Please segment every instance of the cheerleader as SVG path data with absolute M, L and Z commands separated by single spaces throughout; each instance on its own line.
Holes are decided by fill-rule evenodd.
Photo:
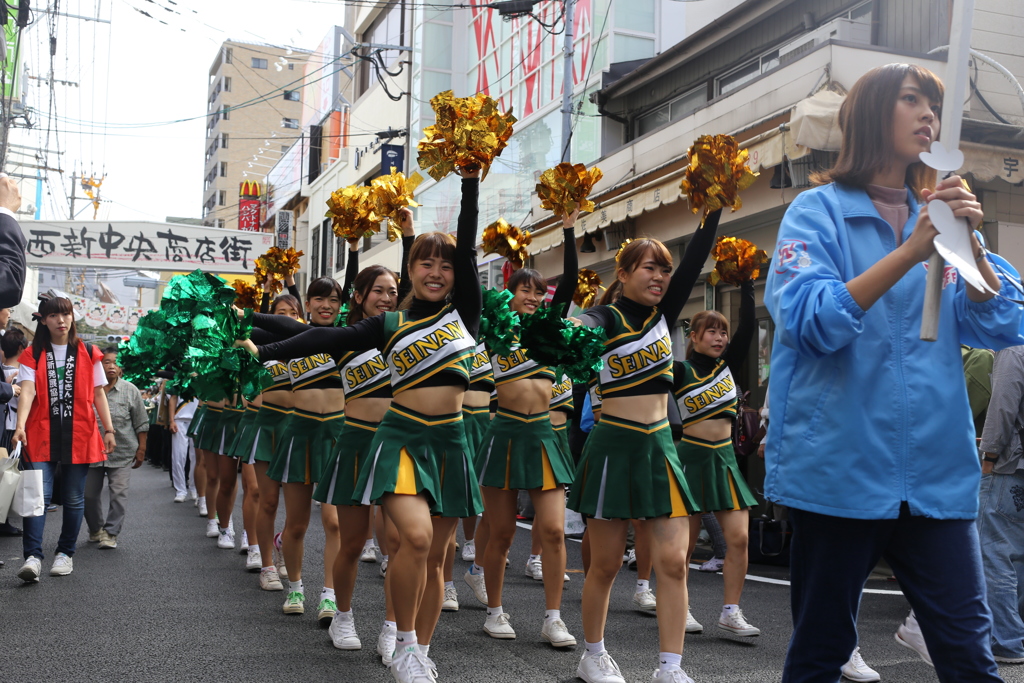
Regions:
M 309 522 L 315 485 L 319 482 L 325 463 L 333 454 L 344 420 L 344 385 L 334 359 L 327 352 L 265 359 L 287 360 L 292 392 L 292 411 L 274 432 L 274 451 L 266 473 L 269 478 L 282 484 L 286 512 L 285 527 L 281 537 L 281 548 L 288 574 L 289 585 L 282 611 L 286 614 L 303 614 L 305 597 L 302 575 L 305 536 Z M 254 314 L 254 324 L 278 339 L 295 333 L 296 329 L 332 329 L 340 311 L 343 292 L 340 284 L 332 278 L 324 277 L 311 281 L 306 294 L 306 312 L 310 325 L 300 325 L 283 315 Z M 321 514 L 325 535 L 324 564 L 324 585 L 317 608 L 317 619 L 322 627 L 329 627 L 336 610 L 332 568 L 338 552 L 338 529 L 337 512 L 333 505 L 322 505 Z
M 749 349 L 755 325 L 754 282 L 748 279 L 741 286 L 740 325 L 730 339 L 728 320 L 721 313 L 712 310 L 700 311 L 691 318 L 685 361 L 674 363 L 674 393 L 682 420 L 683 434 L 677 445 L 679 460 L 695 502 L 702 512 L 714 514 L 724 533 L 728 550 L 724 564 L 724 603 L 718 624 L 719 629 L 744 637 L 759 636 L 760 630 L 748 623 L 738 605 L 747 568 L 749 509 L 758 503 L 739 470 L 732 444 L 733 423 L 736 417 L 737 391 L 735 377 L 742 367 Z M 687 555 L 687 568 L 702 525 L 700 515 L 690 517 L 690 537 Z M 703 627 L 688 613 L 687 632 L 699 632 Z
M 576 646 L 576 640 L 568 631 L 560 615 L 565 565 L 564 529 L 565 487 L 573 481 L 573 465 L 569 449 L 553 430 L 549 412 L 555 375 L 553 368 L 541 366 L 529 358 L 529 351 L 519 345 L 517 339 L 508 355 L 490 354 L 498 401 L 497 414 L 490 424 L 477 453 L 477 461 L 489 533 L 482 563 L 488 604 L 483 630 L 494 639 L 514 639 L 516 634 L 502 606 L 502 593 L 506 558 L 515 533 L 518 490 L 528 490 L 536 512 L 534 528 L 539 537 L 546 561 L 543 567 L 546 610 L 540 636 L 556 648 Z M 536 270 L 522 268 L 515 271 L 505 285 L 514 294 L 509 306 L 522 316 L 531 315 L 542 305 L 547 292 L 547 283 Z M 569 305 L 576 287 L 577 260 L 574 230 L 578 210 L 563 219 L 563 273 L 551 303 L 553 307 Z
M 481 307 L 481 295 L 475 256 L 479 175 L 479 170 L 462 179 L 462 208 L 458 222 L 457 240 L 444 233 L 421 234 L 412 245 L 408 261 L 412 292 L 408 309 L 375 315 L 347 327 L 311 330 L 286 341 L 257 348 L 250 339 L 240 343 L 263 360 L 329 351 L 333 353 L 379 349 L 388 363 L 394 397 L 374 436 L 354 490 L 352 503 L 368 505 L 379 499 L 398 531 L 399 543 L 392 553 L 388 574 L 397 627 L 392 673 L 399 683 L 434 683 L 437 669 L 427 655 L 443 599 L 442 562 L 458 519 L 477 514 L 482 506 L 462 423 L 462 401 L 469 382 Z
M 202 464 L 206 486 L 206 504 L 204 513 L 204 507 L 200 505 L 200 514 L 207 518 L 206 537 L 219 539 L 220 531 L 217 506 L 220 482 L 218 457 L 216 451 L 222 438 L 221 422 L 223 418 L 225 401 L 205 401 L 206 412 L 203 418 L 196 443 L 197 456 Z
M 659 240 L 637 239 L 626 245 L 618 254 L 616 280 L 601 303 L 615 302 L 590 308 L 580 316 L 582 324 L 604 328 L 608 339 L 598 380 L 603 402 L 601 419 L 589 437 L 578 466 L 568 506 L 589 517 L 590 565 L 583 588 L 582 611 L 586 648 L 576 675 L 589 683 L 625 683 L 618 667 L 603 645 L 610 591 L 620 568 L 630 519 L 645 519 L 650 527 L 653 564 L 659 578 L 658 608 L 660 663 L 652 681 L 682 683 L 689 680 L 681 668 L 687 602 L 685 557 L 688 544 L 688 516 L 697 511 L 680 467 L 667 418 L 668 395 L 672 388 L 672 354 L 670 330 L 682 310 L 714 242 L 720 211 L 711 214 L 690 240 L 680 266 L 673 276 L 670 252 Z

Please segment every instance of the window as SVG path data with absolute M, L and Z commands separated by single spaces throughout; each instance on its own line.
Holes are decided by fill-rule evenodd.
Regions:
M 226 133 L 222 133 L 220 137 L 221 137 L 220 142 L 220 147 L 223 148 L 228 148 L 228 134 Z
M 288 63 L 288 70 L 294 70 L 294 64 L 292 63 Z
M 320 261 L 320 235 L 321 229 L 319 227 L 312 229 L 311 240 L 310 276 L 313 280 L 321 276 L 319 269 Z
M 226 93 L 231 91 L 231 77 L 224 77 L 223 82 L 223 89 Z
M 669 122 L 678 120 L 691 114 L 707 102 L 707 89 L 702 85 L 642 116 L 637 121 L 637 136 L 641 136 Z
M 401 7 L 396 1 L 392 0 L 381 10 L 361 37 L 361 42 L 373 44 L 386 44 L 399 45 L 403 43 Z M 358 64 L 356 97 L 368 90 L 373 80 L 373 73 L 368 61 L 362 60 Z M 385 60 L 390 64 L 391 60 L 399 58 L 399 54 L 395 51 L 386 51 L 383 55 Z
M 253 57 L 251 60 L 251 65 L 253 69 L 268 69 L 268 60 L 263 58 L 259 58 Z
M 748 82 L 779 65 L 779 50 L 776 49 L 746 63 L 717 80 L 716 89 L 718 95 L 724 95 L 739 88 Z
M 228 64 L 233 63 L 233 48 L 226 48 L 224 55 L 224 62 Z
M 226 190 L 218 190 L 217 195 L 218 200 L 217 202 L 219 206 L 226 206 Z
M 298 129 L 299 125 L 298 120 L 293 118 L 283 118 L 281 123 L 282 127 L 290 129 Z
M 228 167 L 227 162 L 220 162 L 219 169 L 219 173 L 220 177 L 227 177 L 228 174 L 227 169 Z
M 299 91 L 295 90 L 285 90 L 283 94 L 285 101 L 293 101 L 297 102 L 300 101 L 300 95 Z
M 221 118 L 224 120 L 229 120 L 229 116 L 230 108 L 228 105 L 224 105 L 221 112 Z

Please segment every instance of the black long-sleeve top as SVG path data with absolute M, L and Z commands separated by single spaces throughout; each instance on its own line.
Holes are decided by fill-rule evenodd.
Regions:
M 266 314 L 270 312 L 271 296 L 269 292 L 264 292 L 261 302 L 259 313 Z M 298 288 L 294 283 L 290 285 L 287 285 L 287 290 L 289 294 L 293 296 L 301 303 L 302 299 L 301 294 Z
M 462 183 L 462 203 L 458 221 L 454 262 L 454 282 L 448 301 L 429 302 L 414 298 L 406 312 L 409 319 L 418 320 L 434 315 L 450 303 L 457 310 L 468 333 L 475 338 L 478 334 L 482 299 L 476 261 L 475 241 L 477 236 L 479 179 L 463 178 Z M 347 351 L 361 351 L 373 348 L 383 349 L 387 342 L 384 326 L 384 313 L 360 321 L 351 326 L 335 328 L 320 327 L 309 329 L 291 338 L 258 347 L 260 361 L 303 357 L 319 353 L 330 353 L 337 358 Z M 452 384 L 451 375 L 438 372 L 436 381 L 424 384 Z M 260 315 L 260 326 L 266 328 Z
M 415 240 L 414 236 L 402 236 L 402 254 L 397 298 L 400 303 L 411 289 L 408 272 L 408 260 L 412 245 Z M 349 302 L 351 289 L 360 270 L 359 265 L 359 250 L 349 252 L 349 256 L 343 288 L 342 304 Z
M 563 270 L 551 302 L 551 306 L 566 304 L 571 301 L 576 290 L 578 278 L 578 256 L 575 241 L 574 228 L 563 228 Z

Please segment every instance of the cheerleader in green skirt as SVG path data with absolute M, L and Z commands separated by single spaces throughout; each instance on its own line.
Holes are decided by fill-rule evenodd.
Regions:
M 224 434 L 221 426 L 225 401 L 207 402 L 203 405 L 207 408 L 200 427 L 196 432 L 194 443 L 199 463 L 199 470 L 205 482 L 207 527 L 206 537 L 219 539 L 220 533 L 217 518 L 217 504 L 219 492 L 219 478 L 218 457 L 216 451 Z M 199 506 L 202 517 L 203 506 Z
M 359 471 L 351 502 L 366 505 L 380 500 L 399 535 L 398 549 L 392 549 L 388 573 L 397 629 L 392 673 L 398 683 L 409 683 L 434 680 L 436 668 L 428 656 L 429 641 L 440 613 L 443 596 L 442 563 L 459 518 L 477 514 L 482 510 L 473 462 L 462 425 L 462 400 L 469 383 L 482 303 L 475 254 L 477 229 L 479 169 L 462 180 L 462 204 L 455 241 L 448 233 L 426 233 L 415 239 L 407 262 L 412 293 L 408 308 L 369 317 L 350 326 L 314 329 L 282 342 L 258 347 L 250 340 L 239 342 L 262 360 L 327 352 L 339 355 L 349 351 L 379 350 L 388 363 L 393 399 L 370 444 L 368 461 Z
M 329 630 L 334 647 L 345 650 L 361 649 L 361 643 L 356 630 L 351 604 L 358 572 L 358 566 L 372 520 L 374 506 L 353 503 L 354 491 L 361 469 L 368 465 L 371 445 L 379 425 L 390 408 L 392 393 L 387 363 L 376 348 L 361 352 L 349 351 L 335 357 L 344 386 L 346 401 L 345 423 L 334 452 L 327 460 L 313 499 L 338 507 L 340 549 L 332 569 L 336 594 L 337 610 Z M 343 324 L 353 325 L 364 319 L 395 310 L 408 291 L 409 278 L 404 264 L 401 280 L 406 286 L 400 288 L 398 275 L 384 266 L 375 265 L 359 270 L 359 251 L 362 239 L 350 243 L 344 290 L 349 309 Z M 396 627 L 393 606 L 389 598 L 389 578 L 385 575 L 385 620 L 378 639 L 377 650 L 386 666 L 390 664 L 395 644 Z M 403 233 L 403 265 L 415 237 L 412 212 L 407 209 L 402 213 L 401 226 Z M 388 548 L 387 542 L 381 538 L 382 553 Z
M 690 515 L 698 511 L 684 477 L 668 423 L 667 414 L 673 367 L 671 327 L 675 325 L 714 242 L 721 210 L 710 214 L 688 243 L 680 266 L 673 274 L 671 253 L 660 241 L 640 238 L 625 245 L 617 256 L 616 280 L 598 305 L 579 315 L 583 325 L 604 328 L 607 338 L 598 380 L 602 399 L 602 417 L 589 436 L 577 468 L 568 506 L 588 517 L 591 561 L 583 589 L 582 612 L 586 649 L 576 674 L 588 683 L 625 683 L 622 675 L 603 644 L 611 588 L 622 564 L 629 519 L 645 519 L 651 530 L 652 553 L 659 582 L 659 602 L 673 607 L 658 611 L 660 655 L 653 682 L 686 680 L 681 664 L 688 601 L 685 578 Z
M 560 617 L 566 559 L 564 541 L 565 489 L 573 480 L 573 466 L 571 455 L 553 430 L 549 409 L 555 376 L 554 369 L 537 364 L 516 340 L 508 356 L 491 353 L 491 363 L 497 391 L 498 409 L 477 451 L 477 464 L 489 533 L 482 564 L 488 603 L 483 630 L 494 639 L 514 639 L 516 634 L 502 605 L 506 557 L 516 530 L 517 499 L 519 490 L 528 490 L 535 509 L 534 532 L 539 538 L 544 557 L 545 616 L 540 631 L 541 638 L 557 648 L 576 646 L 576 641 Z M 521 316 L 533 315 L 542 305 L 547 292 L 547 283 L 537 271 L 520 267 L 508 280 L 505 287 L 514 294 L 509 306 Z M 563 219 L 563 273 L 550 306 L 568 306 L 575 290 L 578 270 L 574 231 L 578 210 Z
M 734 378 L 744 364 L 756 324 L 753 281 L 748 280 L 741 285 L 740 324 L 730 339 L 728 320 L 721 313 L 712 310 L 698 312 L 691 320 L 685 361 L 675 363 L 674 394 L 682 420 L 683 434 L 677 449 L 683 472 L 696 503 L 703 512 L 712 512 L 722 527 L 728 548 L 724 568 L 724 601 L 718 624 L 720 629 L 744 637 L 758 636 L 761 630 L 748 623 L 738 605 L 747 568 L 749 510 L 757 501 L 740 472 L 733 449 L 732 434 L 736 411 L 738 389 Z M 690 520 L 690 540 L 687 555 L 687 568 L 700 530 L 700 516 L 692 516 Z M 688 623 L 697 624 L 692 616 L 688 616 Z

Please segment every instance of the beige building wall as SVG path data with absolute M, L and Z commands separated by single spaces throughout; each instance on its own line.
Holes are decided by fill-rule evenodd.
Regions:
M 301 132 L 299 125 L 302 113 L 300 97 L 306 53 L 269 46 L 225 41 L 210 68 L 207 110 L 210 114 L 207 120 L 202 213 L 204 225 L 238 229 L 239 185 L 244 180 L 259 181 L 265 192 L 265 175 Z M 295 122 L 295 128 L 286 127 L 285 119 Z

